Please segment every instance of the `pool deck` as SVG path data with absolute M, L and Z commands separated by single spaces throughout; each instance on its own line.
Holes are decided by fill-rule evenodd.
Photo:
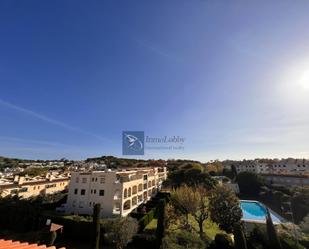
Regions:
M 267 207 L 269 209 L 270 213 L 276 216 L 280 221 L 280 222 L 273 221 L 274 226 L 275 225 L 278 225 L 282 223 L 286 223 L 287 221 L 280 215 L 271 209 L 266 205 L 259 201 L 253 200 L 240 200 L 240 202 L 249 202 L 256 203 L 264 207 L 264 208 Z M 266 222 L 266 220 L 262 220 L 248 219 L 242 219 L 244 222 L 253 223 L 265 224 Z

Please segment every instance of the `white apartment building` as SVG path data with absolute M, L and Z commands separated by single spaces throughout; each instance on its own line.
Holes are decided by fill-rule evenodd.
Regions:
M 304 159 L 300 159 L 288 158 L 289 159 L 276 160 L 271 166 L 270 173 L 275 174 L 285 174 L 304 175 L 309 175 L 309 160 Z
M 243 160 L 245 161 L 240 161 L 236 163 L 234 163 L 234 165 L 238 173 L 243 172 L 251 172 L 259 174 L 264 174 L 269 173 L 269 164 L 264 162 L 260 162 L 259 160 Z
M 162 183 L 167 177 L 167 171 L 165 167 L 156 168 L 143 168 L 129 169 L 118 171 L 104 170 L 106 171 L 78 172 L 72 173 L 71 180 L 69 186 L 69 192 L 66 207 L 66 213 L 75 214 L 82 214 L 93 215 L 93 206 L 97 203 L 101 204 L 101 217 L 125 216 L 144 202 L 146 202 L 153 196 L 154 196 L 161 187 Z
M 309 175 L 309 160 L 304 159 L 300 159 L 288 158 L 289 159 L 275 160 L 246 160 L 235 162 L 231 162 L 228 166 L 234 165 L 238 173 L 243 172 L 251 172 L 259 174 L 265 174 L 288 175 Z

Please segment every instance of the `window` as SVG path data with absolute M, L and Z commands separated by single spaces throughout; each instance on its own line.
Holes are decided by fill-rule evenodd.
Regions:
M 81 195 L 85 195 L 85 189 L 81 189 Z
M 12 189 L 10 193 L 13 194 L 17 194 L 18 192 L 18 190 L 17 189 L 13 189 L 13 191 Z
M 104 190 L 100 190 L 99 192 L 99 196 L 104 196 Z
M 97 178 L 95 178 L 95 182 L 97 182 Z
M 87 183 L 87 178 L 82 178 L 82 183 Z
M 92 206 L 92 202 L 89 202 L 89 206 L 91 207 Z
M 96 190 L 94 190 L 93 193 L 96 194 Z
M 133 186 L 132 193 L 132 194 L 136 194 L 137 192 L 137 186 Z
M 94 177 L 92 177 L 92 182 L 94 182 Z
M 56 187 L 56 184 L 49 184 L 45 185 L 45 188 L 52 188 Z
M 105 183 L 105 177 L 101 177 L 100 180 L 101 185 L 102 184 Z
M 143 190 L 143 186 L 144 185 L 140 184 L 138 186 L 138 191 L 142 191 Z
M 85 202 L 81 201 L 79 203 L 79 208 L 83 208 L 84 203 Z
M 92 195 L 93 191 L 92 188 L 90 192 L 91 192 Z
M 77 194 L 78 193 L 78 189 L 74 189 L 74 194 Z

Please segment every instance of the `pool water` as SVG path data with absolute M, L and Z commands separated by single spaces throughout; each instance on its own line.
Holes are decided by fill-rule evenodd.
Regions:
M 262 204 L 256 201 L 245 201 L 241 200 L 240 203 L 241 208 L 243 213 L 243 220 L 246 221 L 252 221 L 265 222 L 266 220 L 266 210 Z M 273 223 L 282 223 L 283 219 L 270 210 L 270 212 L 272 219 Z

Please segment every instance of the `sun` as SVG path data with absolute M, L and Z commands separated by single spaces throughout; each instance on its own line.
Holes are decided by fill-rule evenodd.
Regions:
M 305 71 L 304 71 L 301 76 L 300 75 L 299 83 L 304 89 L 309 90 L 309 69 Z

